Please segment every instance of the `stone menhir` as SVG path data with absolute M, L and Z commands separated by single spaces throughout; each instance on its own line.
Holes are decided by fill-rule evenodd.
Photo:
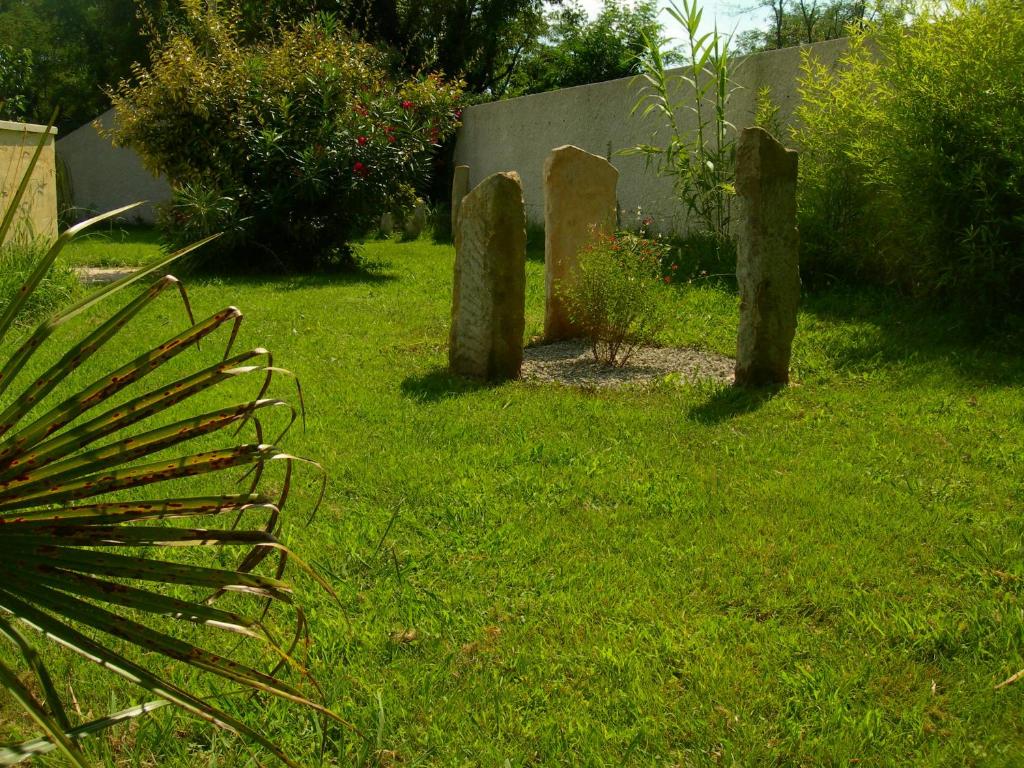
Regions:
M 491 175 L 463 198 L 456 233 L 456 254 L 449 359 L 450 371 L 460 375 L 490 381 L 518 378 L 522 364 L 525 323 L 526 255 L 525 211 L 519 174 L 508 172 Z
M 407 214 L 403 222 L 403 229 L 405 236 L 409 239 L 418 239 L 426 227 L 428 215 L 426 204 L 423 200 L 417 199 L 412 211 Z
M 451 198 L 451 228 L 453 240 L 455 238 L 458 226 L 458 220 L 459 212 L 462 200 L 470 190 L 470 170 L 469 166 L 463 165 L 457 165 L 454 170 Z
M 577 255 L 580 249 L 599 232 L 609 233 L 614 230 L 617 204 L 616 195 L 618 171 L 605 159 L 574 146 L 563 146 L 553 150 L 546 159 L 544 169 L 545 215 L 545 282 L 546 298 L 544 337 L 548 342 L 580 336 L 582 331 L 571 321 L 559 288 L 575 278 Z
M 796 329 L 800 287 L 798 250 L 799 240 L 796 216 L 798 152 L 786 148 L 762 128 L 745 128 L 739 137 L 736 160 L 736 189 L 739 200 L 740 229 L 738 233 L 737 274 L 741 302 L 735 378 L 736 386 L 787 385 L 792 343 Z

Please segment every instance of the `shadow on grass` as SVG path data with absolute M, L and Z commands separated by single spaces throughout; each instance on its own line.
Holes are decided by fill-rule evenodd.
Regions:
M 755 412 L 770 400 L 785 389 L 785 387 L 766 387 L 755 389 L 749 389 L 732 386 L 723 386 L 713 390 L 706 402 L 691 408 L 687 415 L 690 420 L 706 425 L 714 425 L 742 415 Z
M 391 262 L 365 262 L 354 266 L 343 266 L 323 268 L 311 272 L 279 271 L 268 269 L 250 270 L 212 269 L 207 265 L 190 265 L 183 271 L 191 278 L 216 280 L 242 287 L 250 285 L 264 286 L 272 282 L 276 290 L 289 291 L 332 286 L 385 284 L 394 282 L 399 279 L 397 274 L 391 271 L 393 266 Z
M 802 301 L 802 311 L 823 322 L 867 324 L 874 332 L 844 335 L 843 342 L 828 350 L 835 366 L 842 368 L 886 367 L 904 365 L 929 368 L 941 362 L 955 375 L 965 380 L 997 384 L 1018 383 L 1024 375 L 1024 317 L 1005 315 L 997 317 L 969 306 L 942 305 L 909 297 L 891 289 L 837 286 L 806 294 Z
M 403 394 L 420 403 L 428 403 L 437 402 L 457 397 L 466 394 L 490 388 L 492 385 L 485 382 L 464 378 L 453 374 L 444 368 L 437 368 L 424 374 L 409 376 L 402 381 L 400 388 Z

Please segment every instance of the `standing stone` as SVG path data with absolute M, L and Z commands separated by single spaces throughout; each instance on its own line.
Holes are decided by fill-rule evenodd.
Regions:
M 451 200 L 451 228 L 453 240 L 456 236 L 460 206 L 463 199 L 469 191 L 470 177 L 470 170 L 469 166 L 463 165 L 457 165 L 454 171 Z
M 796 215 L 798 152 L 786 148 L 762 128 L 745 128 L 739 138 L 736 162 L 736 189 L 739 199 L 740 226 L 737 257 L 737 275 L 741 301 L 735 383 L 741 387 L 788 384 L 791 348 L 796 329 L 800 287 L 798 254 L 799 242 Z
M 415 239 L 419 238 L 426 226 L 428 215 L 426 203 L 421 199 L 417 199 L 412 212 L 406 216 L 403 225 L 405 236 L 409 239 Z
M 456 234 L 456 255 L 449 360 L 450 371 L 460 375 L 492 381 L 518 378 L 522 362 L 525 324 L 526 250 L 525 215 L 521 183 L 517 173 L 494 173 L 463 198 Z
M 578 251 L 599 232 L 610 233 L 614 230 L 617 206 L 616 195 L 618 171 L 605 159 L 574 146 L 563 146 L 553 150 L 546 159 L 544 169 L 545 211 L 545 265 L 546 301 L 544 335 L 547 342 L 582 336 L 581 329 L 572 322 L 558 288 L 575 279 Z
M 395 227 L 394 217 L 392 213 L 387 212 L 382 214 L 380 222 L 380 231 L 382 235 L 389 237 L 393 234 Z

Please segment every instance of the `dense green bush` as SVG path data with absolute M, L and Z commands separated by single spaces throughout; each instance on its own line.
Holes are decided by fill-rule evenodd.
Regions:
M 922 13 L 909 26 L 890 18 L 853 37 L 839 68 L 831 69 L 806 56 L 795 139 L 801 147 L 800 220 L 804 264 L 811 275 L 834 274 L 894 282 L 925 295 L 965 298 L 990 308 L 1024 307 L 1024 294 L 1018 288 L 1024 276 L 1024 13 L 1019 0 L 951 0 L 942 10 Z
M 664 298 L 660 289 L 660 283 L 671 283 L 674 265 L 667 265 L 669 246 L 625 231 L 610 235 L 599 234 L 579 251 L 575 277 L 557 289 L 565 301 L 571 320 L 580 327 L 591 344 L 595 360 L 610 365 L 623 366 L 638 346 L 651 342 L 666 320 Z
M 415 201 L 414 187 L 429 174 L 433 148 L 451 134 L 457 124 L 459 87 L 432 76 L 397 83 L 388 73 L 385 56 L 372 47 L 355 42 L 326 15 L 281 32 L 273 42 L 243 43 L 232 18 L 210 11 L 197 11 L 190 24 L 166 39 L 148 69 L 137 69 L 135 83 L 122 82 L 113 97 L 120 119 L 112 134 L 117 144 L 135 147 L 151 170 L 167 175 L 176 192 L 162 219 L 174 241 L 187 242 L 219 230 L 228 233 L 219 243 L 220 256 L 249 264 L 308 268 L 349 258 L 348 241 L 366 232 L 385 209 L 401 209 Z

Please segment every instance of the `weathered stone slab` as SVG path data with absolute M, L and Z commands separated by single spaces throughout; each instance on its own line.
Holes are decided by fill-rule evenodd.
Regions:
M 459 212 L 462 200 L 470 190 L 470 168 L 466 165 L 457 165 L 454 170 L 451 200 L 451 228 L 453 240 L 457 229 Z
M 544 335 L 547 342 L 579 336 L 582 332 L 570 319 L 565 305 L 558 291 L 558 286 L 574 279 L 578 252 L 598 231 L 608 233 L 614 231 L 616 215 L 616 192 L 618 172 L 606 159 L 570 145 L 556 148 L 547 157 L 544 168 L 545 214 L 545 267 L 546 299 Z
M 426 204 L 423 200 L 418 199 L 415 204 L 412 211 L 405 217 L 403 224 L 404 235 L 409 239 L 414 239 L 419 238 L 426 226 L 428 218 L 428 213 Z
M 510 172 L 491 175 L 463 198 L 456 233 L 456 255 L 449 355 L 449 370 L 460 375 L 492 381 L 518 378 L 522 362 L 525 324 L 526 250 L 525 214 L 521 183 L 518 174 Z
M 745 128 L 738 141 L 736 167 L 736 189 L 739 200 L 740 229 L 738 234 L 737 275 L 741 300 L 735 383 L 741 387 L 788 384 L 792 342 L 795 335 L 800 291 L 796 198 L 798 153 L 786 148 L 762 128 Z
M 394 214 L 387 212 L 382 214 L 380 222 L 380 233 L 385 236 L 390 236 L 394 233 L 395 225 Z

